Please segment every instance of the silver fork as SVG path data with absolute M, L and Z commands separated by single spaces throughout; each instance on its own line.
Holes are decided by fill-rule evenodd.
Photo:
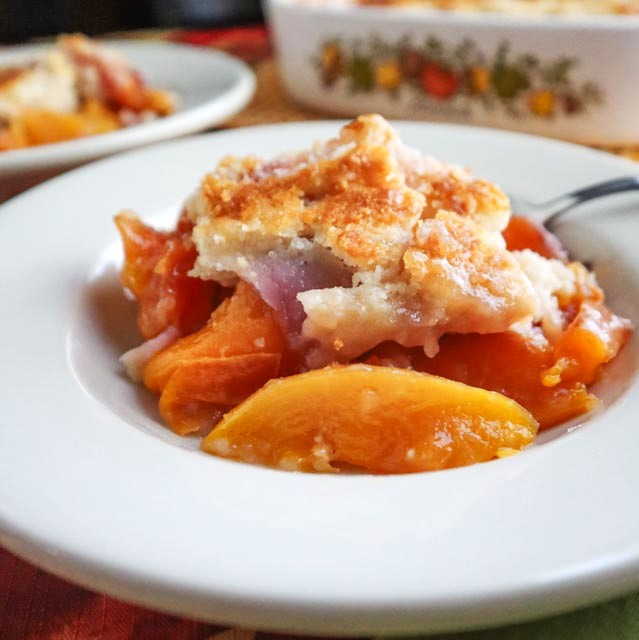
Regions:
M 639 190 L 639 175 L 635 175 L 611 180 L 585 187 L 557 197 L 542 203 L 533 203 L 515 196 L 510 196 L 512 210 L 514 214 L 529 217 L 549 228 L 560 216 L 582 204 L 591 200 L 606 196 L 630 191 Z

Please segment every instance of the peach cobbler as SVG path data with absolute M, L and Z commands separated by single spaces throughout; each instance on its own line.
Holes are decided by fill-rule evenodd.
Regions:
M 484 461 L 521 450 L 532 442 L 537 432 L 589 411 L 599 402 L 587 388 L 628 339 L 632 325 L 609 310 L 593 274 L 580 263 L 569 260 L 555 236 L 530 222 L 510 215 L 509 199 L 495 184 L 473 176 L 468 170 L 438 161 L 404 145 L 393 128 L 380 116 L 366 115 L 343 127 L 339 136 L 303 152 L 267 159 L 226 157 L 187 200 L 174 231 L 157 232 L 126 211 L 115 217 L 126 255 L 121 280 L 139 302 L 138 324 L 145 342 L 122 357 L 129 374 L 158 395 L 161 416 L 175 433 L 204 435 L 203 450 L 217 455 L 292 470 L 334 471 L 347 464 L 382 474 L 446 468 Z
M 68 35 L 59 37 L 56 45 L 39 58 L 24 64 L 0 69 L 0 151 L 10 150 L 62 141 L 107 132 L 170 114 L 175 108 L 175 97 L 168 92 L 148 87 L 141 76 L 118 52 L 102 46 L 81 35 Z

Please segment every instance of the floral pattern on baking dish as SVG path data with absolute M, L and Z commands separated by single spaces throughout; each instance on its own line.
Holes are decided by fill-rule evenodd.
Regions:
M 406 37 L 390 43 L 376 35 L 367 40 L 358 39 L 347 42 L 337 37 L 322 42 L 313 61 L 324 87 L 356 93 L 383 92 L 396 99 L 410 91 L 418 100 L 420 106 L 446 111 L 470 113 L 476 104 L 488 112 L 501 109 L 514 118 L 533 117 L 551 119 L 560 116 L 578 116 L 604 103 L 604 93 L 597 83 L 590 81 L 581 82 L 576 79 L 579 59 L 564 56 L 548 60 L 531 53 L 515 53 L 506 40 L 490 53 L 483 50 L 470 38 L 456 43 L 447 42 L 436 36 L 427 37 L 419 46 Z

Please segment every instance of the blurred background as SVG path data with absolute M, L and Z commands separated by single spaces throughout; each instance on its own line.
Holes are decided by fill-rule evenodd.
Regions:
M 88 35 L 174 42 L 219 50 L 237 56 L 250 65 L 256 77 L 256 94 L 247 108 L 223 124 L 228 127 L 308 120 L 338 115 L 350 117 L 372 111 L 389 118 L 459 123 L 515 130 L 607 148 L 639 159 L 639 86 L 636 82 L 636 69 L 639 62 L 639 0 L 569 0 L 574 16 L 553 15 L 552 6 L 559 11 L 561 0 L 531 1 L 499 0 L 494 9 L 467 20 L 441 11 L 438 16 L 397 13 L 389 30 L 384 13 L 355 6 L 346 21 L 336 17 L 329 6 L 309 12 L 287 1 L 269 4 L 268 0 L 0 0 L 0 44 L 15 44 L 77 31 Z M 534 13 L 525 17 L 511 15 L 524 5 Z M 265 6 L 271 6 L 269 26 L 264 25 Z M 611 15 L 588 15 L 603 10 Z M 444 7 L 454 9 L 454 3 L 450 0 Z
M 92 35 L 113 31 L 162 27 L 222 27 L 232 25 L 258 23 L 263 20 L 259 0 L 0 0 L 0 40 L 5 43 L 22 41 L 30 38 L 47 36 L 59 33 L 80 31 Z

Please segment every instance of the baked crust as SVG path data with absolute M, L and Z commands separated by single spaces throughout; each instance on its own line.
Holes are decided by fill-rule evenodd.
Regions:
M 319 360 L 350 360 L 383 341 L 392 340 L 405 346 L 423 346 L 427 353 L 436 354 L 438 338 L 446 332 L 498 332 L 537 313 L 539 300 L 530 282 L 513 256 L 506 250 L 501 233 L 510 216 L 508 199 L 498 187 L 456 166 L 444 164 L 403 146 L 393 128 L 379 115 L 366 115 L 345 126 L 336 138 L 303 153 L 287 155 L 265 162 L 254 157 L 224 159 L 213 173 L 207 175 L 185 208 L 194 225 L 193 237 L 199 253 L 192 275 L 232 285 L 238 278 L 250 282 L 284 318 L 284 324 L 292 337 L 299 335 L 319 347 L 314 351 Z

